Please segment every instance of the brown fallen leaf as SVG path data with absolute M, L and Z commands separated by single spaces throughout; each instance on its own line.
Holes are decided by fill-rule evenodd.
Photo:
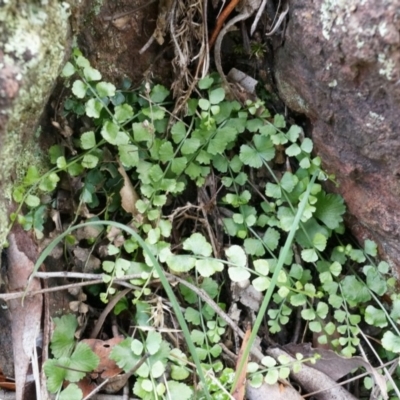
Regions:
M 95 390 L 97 386 L 95 382 L 92 381 L 90 377 L 86 376 L 76 383 L 77 387 L 81 389 L 82 393 L 82 398 L 86 397 Z M 69 382 L 66 382 L 64 386 L 65 387 L 69 386 Z
M 81 290 L 78 295 L 76 300 L 69 302 L 69 307 L 74 313 L 85 314 L 89 311 L 89 307 L 85 302 L 87 299 L 87 295 Z
M 307 393 L 311 393 L 318 392 L 313 395 L 317 400 L 330 400 L 334 399 L 347 400 L 356 400 L 358 399 L 330 377 L 319 371 L 306 365 L 302 364 L 300 371 L 295 373 L 291 372 L 291 377 L 301 385 Z M 292 364 L 297 360 L 289 354 L 289 353 L 280 348 L 270 348 L 267 349 L 266 353 L 276 359 L 280 356 L 286 356 Z
M 119 247 L 123 246 L 126 240 L 123 233 L 121 229 L 114 226 L 111 226 L 106 236 L 109 241 L 115 245 L 113 246 Z M 105 247 L 107 250 L 102 254 L 108 255 L 108 243 Z
M 130 16 L 125 16 L 112 20 L 112 22 L 111 22 L 114 27 L 121 31 L 125 31 L 130 28 L 129 27 L 131 18 Z
M 142 216 L 139 212 L 136 207 L 136 202 L 140 199 L 135 189 L 132 184 L 130 179 L 120 161 L 118 159 L 119 165 L 118 170 L 122 176 L 124 180 L 124 184 L 120 190 L 121 200 L 121 205 L 124 210 L 132 215 L 135 219 L 142 218 Z
M 100 360 L 97 368 L 89 376 L 99 384 L 105 380 L 109 378 L 109 382 L 101 389 L 108 393 L 116 393 L 124 386 L 129 377 L 130 376 L 126 376 L 126 379 L 118 379 L 123 370 L 117 366 L 116 362 L 109 358 L 114 346 L 120 343 L 125 338 L 121 337 L 116 337 L 105 341 L 98 339 L 86 339 L 81 341 L 86 343 L 99 358 Z
M 116 337 L 105 341 L 98 339 L 85 339 L 80 342 L 86 343 L 99 358 L 99 363 L 96 369 L 85 376 L 75 384 L 82 390 L 83 398 L 84 398 L 96 392 L 100 389 L 108 393 L 116 393 L 124 386 L 129 376 L 124 380 L 115 379 L 125 374 L 120 375 L 123 370 L 117 366 L 116 362 L 109 358 L 114 346 L 120 343 L 125 338 L 121 337 Z M 104 385 L 100 385 L 107 379 L 109 381 Z M 67 387 L 70 383 L 66 381 L 64 386 Z
M 100 376 L 105 379 L 121 372 L 122 372 L 122 369 L 118 367 L 115 361 L 109 358 L 114 346 L 118 344 L 125 339 L 122 337 L 116 337 L 105 341 L 98 339 L 85 339 L 80 342 L 86 343 L 99 358 L 100 359 L 99 363 L 97 367 L 93 372 L 95 375 L 95 377 Z
M 316 354 L 320 354 L 321 358 L 317 360 L 315 364 L 305 363 L 308 366 L 322 372 L 331 378 L 336 381 L 340 379 L 355 369 L 363 367 L 371 374 L 375 382 L 379 387 L 383 398 L 388 399 L 386 382 L 383 376 L 378 373 L 371 365 L 361 357 L 356 356 L 349 358 L 343 357 L 331 350 L 317 348 L 317 349 L 312 348 L 310 343 L 304 343 L 300 344 L 289 344 L 283 347 L 287 351 L 294 356 L 297 353 L 302 354 L 306 359 Z
M 284 387 L 283 388 L 281 384 L 277 383 L 273 385 L 270 385 L 264 382 L 260 387 L 256 388 L 247 383 L 246 388 L 246 396 L 247 400 L 300 400 L 304 400 L 302 396 L 298 392 L 292 388 L 288 386 Z
M 76 267 L 78 271 L 83 271 L 89 273 L 93 272 L 101 268 L 101 260 L 92 254 L 92 249 L 85 248 L 79 247 L 81 246 L 76 246 L 72 251 L 74 255 L 74 259 Z
M 26 297 L 23 305 L 20 299 L 15 299 L 8 302 L 11 319 L 15 372 L 16 394 L 16 400 L 24 400 L 25 394 L 28 368 L 32 357 L 34 347 L 40 332 L 40 328 L 42 311 L 42 295 Z M 10 292 L 24 290 L 29 278 L 33 270 L 37 257 L 37 248 L 30 234 L 22 229 L 20 226 L 15 225 L 10 233 L 8 238 L 9 246 L 7 254 L 8 258 L 8 286 L 7 290 Z M 40 281 L 37 279 L 32 279 L 28 289 L 33 291 L 41 289 Z

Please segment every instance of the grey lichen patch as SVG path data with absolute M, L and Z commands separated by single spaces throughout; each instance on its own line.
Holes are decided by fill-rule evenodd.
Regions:
M 300 95 L 294 87 L 290 85 L 284 80 L 280 78 L 280 74 L 276 72 L 276 77 L 279 93 L 284 102 L 293 110 L 300 113 L 305 114 L 309 114 L 309 107 L 307 103 Z
M 370 111 L 369 112 L 366 118 L 365 126 L 371 129 L 377 129 L 381 128 L 382 124 L 382 123 L 385 119 L 385 117 L 384 116 L 374 112 Z
M 378 56 L 378 61 L 381 67 L 379 70 L 379 74 L 387 78 L 385 79 L 391 80 L 394 78 L 395 74 L 395 69 L 396 65 L 394 61 L 390 58 L 386 57 L 388 56 L 381 52 Z
M 14 68 L 20 72 L 18 78 L 20 89 L 10 108 L 1 111 L 7 115 L 7 122 L 4 130 L 0 130 L 1 143 L 0 154 L 0 187 L 2 195 L 0 199 L 0 248 L 4 242 L 7 232 L 7 213 L 13 182 L 19 175 L 23 175 L 25 168 L 41 159 L 38 146 L 32 145 L 38 143 L 38 139 L 33 136 L 37 129 L 38 121 L 56 80 L 63 65 L 69 44 L 68 3 L 55 0 L 50 0 L 39 2 L 33 0 L 22 2 L 15 0 L 11 0 L 0 9 L 0 47 L 4 53 L 4 59 L 3 64 Z
M 398 49 L 400 45 L 400 34 L 395 11 L 399 4 L 394 0 L 378 3 L 373 0 L 322 0 L 320 8 L 320 22 L 322 29 L 322 35 L 326 40 L 333 41 L 335 46 L 340 46 L 341 51 L 351 63 L 378 63 L 378 73 L 390 81 L 399 76 L 398 65 Z
M 322 33 L 326 40 L 330 39 L 331 32 L 335 33 L 339 27 L 343 30 L 346 30 L 346 20 L 349 13 L 354 12 L 358 4 L 363 4 L 367 0 L 322 0 L 320 11 L 322 27 Z
M 351 17 L 363 7 L 367 4 L 368 0 L 323 0 L 320 9 L 320 19 L 322 27 L 322 34 L 326 40 L 331 40 L 331 34 L 335 35 L 351 32 L 352 36 L 356 39 L 358 46 L 363 46 L 360 44 L 364 43 L 363 36 L 369 36 L 374 35 L 377 27 L 375 26 L 364 26 L 357 23 L 357 19 Z

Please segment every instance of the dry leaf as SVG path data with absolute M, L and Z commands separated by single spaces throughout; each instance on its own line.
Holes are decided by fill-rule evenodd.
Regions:
M 282 388 L 281 384 L 277 383 L 273 385 L 266 384 L 268 383 L 263 383 L 260 387 L 256 388 L 251 386 L 247 383 L 246 390 L 246 396 L 247 400 L 300 400 L 304 400 L 302 396 L 298 392 L 292 388 L 288 386 Z
M 80 292 L 77 297 L 79 299 L 75 301 L 71 301 L 69 304 L 70 309 L 75 313 L 87 314 L 85 313 L 87 313 L 89 309 L 88 305 L 85 303 L 83 303 L 87 300 L 87 296 L 81 289 Z
M 115 346 L 125 339 L 122 337 L 116 337 L 106 341 L 95 339 L 86 339 L 81 341 L 89 345 L 92 350 L 100 359 L 99 364 L 95 370 L 91 374 L 91 378 L 95 380 L 99 384 L 106 379 L 109 379 L 108 383 L 103 386 L 101 389 L 108 393 L 116 393 L 125 385 L 131 374 L 120 374 L 124 371 L 117 366 L 116 362 L 110 359 L 109 357 L 114 346 Z
M 129 16 L 125 16 L 112 20 L 112 22 L 111 22 L 114 27 L 121 31 L 125 31 L 125 30 L 129 29 L 130 21 L 131 17 Z
M 256 290 L 252 285 L 248 284 L 242 285 L 242 282 L 236 282 L 231 284 L 231 289 L 234 294 L 234 299 L 250 309 L 255 312 L 259 310 L 263 297 L 262 293 Z
M 23 400 L 26 387 L 27 375 L 28 369 L 38 335 L 39 337 L 42 311 L 42 295 L 26 297 L 23 306 L 20 299 L 10 300 L 8 306 L 11 315 L 11 319 L 14 359 L 16 391 L 16 400 Z M 28 232 L 23 231 L 21 227 L 15 225 L 8 237 L 9 244 L 8 253 L 8 291 L 13 291 L 24 290 L 30 276 L 33 271 L 34 265 L 37 258 L 37 247 Z M 38 279 L 33 279 L 28 289 L 33 291 L 42 289 Z
M 58 210 L 52 209 L 50 212 L 51 219 L 52 219 L 55 225 L 55 227 L 56 231 L 61 232 L 62 228 L 60 213 Z
M 98 237 L 101 233 L 103 231 L 103 227 L 97 226 L 85 226 L 82 228 L 78 228 L 80 229 L 75 230 L 75 236 L 78 241 L 86 239 L 94 239 Z
M 97 386 L 95 382 L 94 382 L 88 377 L 86 376 L 83 378 L 78 382 L 76 384 L 82 391 L 82 398 L 84 398 L 89 395 L 92 391 L 96 389 Z
M 124 184 L 120 191 L 122 208 L 136 218 L 142 215 L 138 211 L 136 207 L 136 202 L 140 199 L 130 180 L 125 170 L 121 164 L 118 169 L 124 180 Z
M 340 379 L 355 369 L 363 367 L 373 376 L 375 383 L 379 386 L 383 398 L 388 399 L 387 390 L 387 386 L 384 377 L 377 372 L 371 365 L 361 357 L 357 357 L 357 356 L 349 358 L 343 357 L 331 350 L 323 349 L 313 349 L 309 343 L 305 343 L 301 344 L 289 344 L 283 347 L 291 354 L 294 355 L 298 353 L 302 354 L 306 359 L 318 353 L 321 357 L 315 364 L 305 363 L 310 367 L 322 372 L 336 381 Z
M 122 233 L 121 229 L 114 226 L 111 226 L 106 236 L 109 241 L 112 242 L 119 236 L 123 234 Z
M 116 362 L 110 359 L 109 357 L 114 346 L 118 344 L 125 339 L 122 337 L 116 337 L 105 341 L 98 339 L 85 339 L 80 342 L 86 343 L 99 358 L 100 359 L 99 363 L 97 367 L 93 372 L 93 377 L 97 378 L 99 376 L 104 379 L 114 376 L 122 372 L 123 370 L 117 366 Z
M 319 371 L 306 365 L 302 364 L 300 372 L 291 373 L 291 377 L 297 381 L 305 390 L 308 393 L 319 392 L 312 395 L 319 400 L 330 400 L 334 399 L 347 400 L 357 400 L 357 398 L 347 391 L 343 386 L 339 385 L 332 379 L 330 377 Z M 266 353 L 276 359 L 280 356 L 285 355 L 292 363 L 297 360 L 280 348 L 268 348 Z
M 91 249 L 84 248 L 77 246 L 73 251 L 75 259 L 75 264 L 78 268 L 79 271 L 89 272 L 93 272 L 101 267 L 101 260 L 94 256 Z

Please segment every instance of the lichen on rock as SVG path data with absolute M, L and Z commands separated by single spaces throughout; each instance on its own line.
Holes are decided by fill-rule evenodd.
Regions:
M 37 154 L 39 147 L 31 145 L 38 142 L 33 136 L 37 130 L 38 122 L 44 107 L 50 95 L 56 79 L 64 63 L 70 45 L 69 24 L 69 6 L 67 2 L 60 2 L 56 0 L 21 2 L 17 0 L 11 0 L 1 7 L 0 12 L 0 104 L 1 108 L 0 125 L 0 249 L 5 244 L 8 226 L 8 217 L 7 213 L 11 201 L 12 183 L 24 173 L 24 167 L 34 162 L 41 162 Z

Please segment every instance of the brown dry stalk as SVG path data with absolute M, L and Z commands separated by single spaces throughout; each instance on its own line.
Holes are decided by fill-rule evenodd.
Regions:
M 216 25 L 209 40 L 209 48 L 211 49 L 213 46 L 221 30 L 224 23 L 229 16 L 233 11 L 234 9 L 238 4 L 240 0 L 231 0 L 230 2 L 224 9 L 219 16 L 217 20 Z

